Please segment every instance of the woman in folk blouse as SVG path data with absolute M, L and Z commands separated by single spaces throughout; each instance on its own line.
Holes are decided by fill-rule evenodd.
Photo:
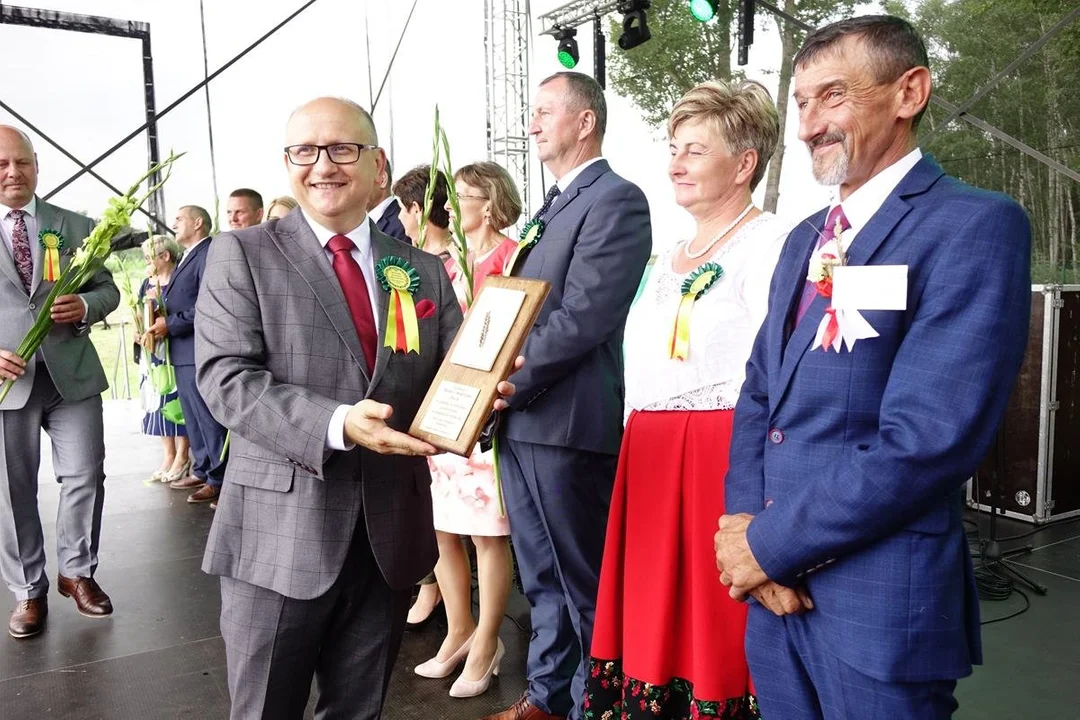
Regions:
M 596 616 L 584 717 L 672 718 L 758 718 L 743 649 L 746 607 L 732 600 L 718 580 L 712 542 L 718 518 L 724 513 L 723 481 L 726 470 L 732 418 L 753 341 L 766 313 L 769 282 L 788 227 L 753 205 L 750 194 L 761 180 L 778 141 L 778 116 L 767 90 L 753 82 L 709 82 L 692 89 L 677 103 L 669 119 L 670 175 L 677 201 L 697 222 L 694 236 L 661 255 L 629 317 L 626 332 L 626 400 L 629 413 L 610 513 Z

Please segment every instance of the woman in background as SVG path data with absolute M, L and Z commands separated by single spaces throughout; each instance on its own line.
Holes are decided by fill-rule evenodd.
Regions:
M 282 196 L 272 200 L 267 207 L 265 216 L 267 221 L 282 218 L 298 206 L 297 201 L 290 196 Z
M 142 423 L 142 434 L 160 437 L 163 453 L 163 459 L 160 468 L 152 474 L 151 479 L 167 483 L 175 481 L 187 475 L 190 471 L 189 444 L 184 426 L 172 423 L 162 415 L 161 408 L 165 403 L 178 397 L 175 388 L 169 395 L 161 396 L 153 386 L 148 375 L 144 372 L 140 380 L 141 393 L 146 411 Z M 148 299 L 153 302 L 155 314 L 160 313 L 158 299 L 168 286 L 173 272 L 182 254 L 182 250 L 177 242 L 169 236 L 156 235 L 143 242 L 142 249 L 147 265 L 146 271 L 147 275 L 140 287 L 138 295 L 138 305 L 141 310 Z M 136 363 L 140 362 L 140 354 L 147 351 L 147 364 L 161 365 L 164 358 L 156 353 L 160 344 L 155 345 L 152 336 L 139 338 L 139 345 L 136 349 Z
M 491 455 L 476 448 L 469 459 L 447 453 L 429 458 L 434 523 L 439 545 L 439 560 L 434 571 L 445 602 L 448 632 L 436 656 L 415 668 L 416 675 L 432 678 L 448 677 L 464 661 L 464 669 L 451 688 L 451 697 L 473 697 L 486 691 L 493 675 L 498 673 L 505 649 L 497 634 L 505 612 L 511 581 L 511 564 L 508 521 L 500 507 Z M 455 187 L 460 209 L 460 224 L 469 246 L 474 295 L 479 292 L 486 276 L 500 274 L 507 259 L 517 246 L 504 232 L 517 221 L 522 211 L 521 199 L 509 174 L 496 163 L 482 162 L 460 168 L 455 175 Z M 479 622 L 475 622 L 472 612 L 471 569 L 464 542 L 470 536 L 476 548 L 479 597 Z M 466 275 L 454 259 L 447 266 L 464 310 Z M 445 210 L 453 221 L 453 210 L 448 201 Z

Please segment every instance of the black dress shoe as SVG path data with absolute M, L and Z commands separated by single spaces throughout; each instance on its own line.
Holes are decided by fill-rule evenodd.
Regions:
M 414 623 L 406 622 L 406 631 L 418 631 L 424 628 L 438 615 L 445 617 L 445 608 L 441 597 L 431 612 L 421 621 Z

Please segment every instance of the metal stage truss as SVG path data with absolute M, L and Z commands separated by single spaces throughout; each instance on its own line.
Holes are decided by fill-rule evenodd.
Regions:
M 484 30 L 487 106 L 487 149 L 489 159 L 502 165 L 511 175 L 518 187 L 523 201 L 528 205 L 531 191 L 530 152 L 528 131 L 529 119 L 529 67 L 531 32 L 530 0 L 485 0 Z

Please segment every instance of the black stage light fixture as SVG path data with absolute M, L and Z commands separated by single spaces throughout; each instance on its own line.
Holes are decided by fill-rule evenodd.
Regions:
M 624 50 L 628 50 L 638 46 L 649 40 L 651 36 L 647 23 L 647 10 L 650 6 L 649 0 L 626 0 L 618 5 L 617 10 L 623 14 L 622 26 L 623 31 L 618 41 L 619 46 Z
M 738 10 L 738 57 L 737 62 L 739 66 L 745 66 L 748 62 L 749 47 L 754 43 L 754 25 L 756 0 L 740 0 Z
M 563 28 L 561 29 L 556 29 L 554 36 L 559 43 L 557 53 L 558 59 L 561 65 L 568 69 L 572 69 L 578 64 L 579 58 L 579 50 L 577 41 L 575 37 L 577 33 L 576 29 L 572 28 Z

